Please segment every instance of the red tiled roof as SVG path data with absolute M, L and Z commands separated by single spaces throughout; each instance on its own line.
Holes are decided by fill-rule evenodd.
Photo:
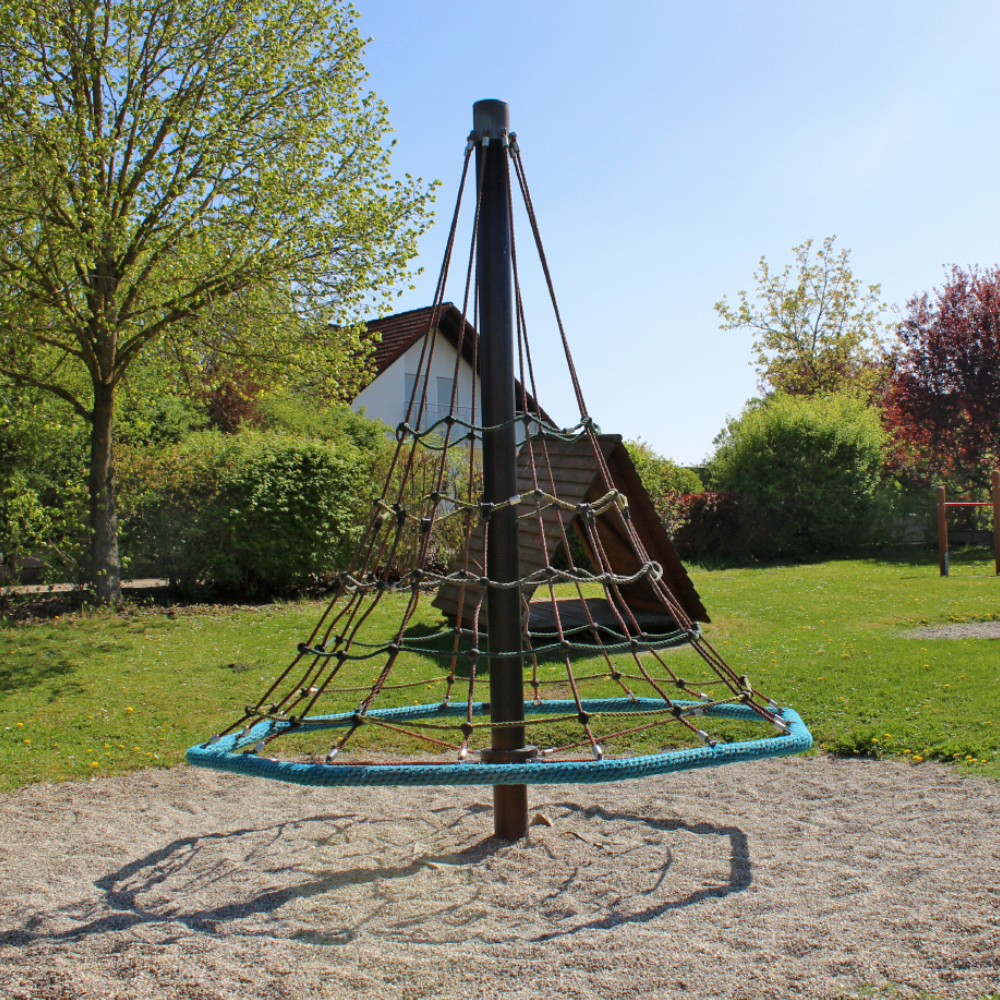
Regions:
M 376 348 L 374 362 L 378 377 L 415 343 L 429 331 L 434 307 L 425 307 L 366 322 L 368 331 L 376 331 L 381 334 L 381 339 Z M 437 328 L 457 350 L 461 323 L 461 313 L 451 302 L 441 304 Z M 473 326 L 466 320 L 466 328 L 473 336 L 464 336 L 462 354 L 471 367 L 473 360 L 474 337 L 478 337 Z M 543 419 L 551 423 L 551 419 L 528 394 L 528 412 L 539 412 Z M 520 382 L 516 382 L 516 399 L 521 400 Z
M 376 349 L 374 361 L 377 373 L 381 374 L 416 341 L 429 331 L 433 307 L 425 307 L 366 322 L 368 331 L 376 331 L 381 334 L 381 340 Z M 443 303 L 441 313 L 455 308 L 451 303 Z

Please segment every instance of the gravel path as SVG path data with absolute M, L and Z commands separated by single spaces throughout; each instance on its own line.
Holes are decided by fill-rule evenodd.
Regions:
M 347 998 L 682 998 L 834 998 L 896 983 L 899 996 L 977 997 L 1000 986 L 1000 783 L 961 777 L 940 766 L 813 757 L 742 764 L 621 784 L 530 789 L 532 809 L 552 823 L 534 825 L 528 842 L 508 846 L 493 839 L 489 789 L 307 789 L 183 768 L 28 789 L 2 797 L 0 828 L 0 997 L 178 1000 Z

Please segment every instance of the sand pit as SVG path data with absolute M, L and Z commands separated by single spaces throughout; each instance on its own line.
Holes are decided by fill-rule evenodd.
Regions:
M 858 995 L 867 986 L 899 985 L 901 997 L 925 991 L 952 1000 L 1000 989 L 1000 784 L 961 777 L 942 767 L 816 757 L 742 764 L 618 785 L 530 789 L 532 807 L 554 824 L 533 826 L 529 842 L 508 846 L 491 839 L 490 790 L 305 789 L 181 768 L 80 784 L 37 786 L 3 797 L 0 833 L 0 995 L 6 997 L 183 1000 L 373 997 L 426 998 L 828 998 Z

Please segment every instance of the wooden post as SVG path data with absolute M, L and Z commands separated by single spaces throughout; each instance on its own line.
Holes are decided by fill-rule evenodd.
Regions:
M 509 105 L 499 100 L 482 100 L 473 105 L 474 130 L 477 134 L 477 168 L 482 167 L 477 251 L 481 348 L 482 421 L 485 426 L 497 428 L 483 433 L 484 503 L 503 503 L 517 492 L 517 448 L 515 427 L 514 310 L 510 223 L 508 207 L 507 133 L 509 126 Z M 491 748 L 482 758 L 497 763 L 514 763 L 526 758 L 524 727 L 515 724 L 524 721 L 523 668 L 521 658 L 521 601 L 519 588 L 486 587 L 490 665 L 491 722 L 508 724 L 491 730 Z M 504 507 L 490 515 L 487 537 L 487 576 L 498 583 L 511 583 L 519 579 L 518 508 Z M 494 827 L 497 837 L 514 842 L 528 835 L 527 787 L 523 785 L 494 785 Z
M 938 520 L 940 576 L 949 577 L 948 534 L 946 500 L 946 489 L 942 486 L 937 488 Z
M 996 575 L 1000 576 L 1000 471 L 994 470 L 991 475 L 992 489 L 994 546 L 995 552 L 995 571 Z

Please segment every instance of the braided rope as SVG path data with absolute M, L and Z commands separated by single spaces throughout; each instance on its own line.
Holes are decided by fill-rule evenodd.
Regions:
M 537 761 L 521 764 L 488 764 L 479 762 L 383 764 L 307 764 L 262 757 L 243 748 L 258 744 L 273 724 L 261 723 L 241 738 L 231 734 L 214 744 L 199 744 L 186 751 L 189 764 L 310 786 L 390 785 L 395 786 L 549 784 L 590 784 L 649 776 L 683 770 L 799 753 L 812 747 L 811 736 L 797 713 L 786 707 L 779 711 L 788 731 L 776 737 L 736 743 L 727 743 L 626 758 L 581 761 Z M 739 706 L 718 706 L 706 713 L 732 720 L 751 721 L 754 712 Z M 427 711 L 426 707 L 418 706 L 407 709 L 383 709 L 382 719 L 402 718 L 406 712 Z M 527 715 L 536 707 L 531 702 L 524 704 Z M 340 722 L 344 717 L 332 716 L 323 722 Z

